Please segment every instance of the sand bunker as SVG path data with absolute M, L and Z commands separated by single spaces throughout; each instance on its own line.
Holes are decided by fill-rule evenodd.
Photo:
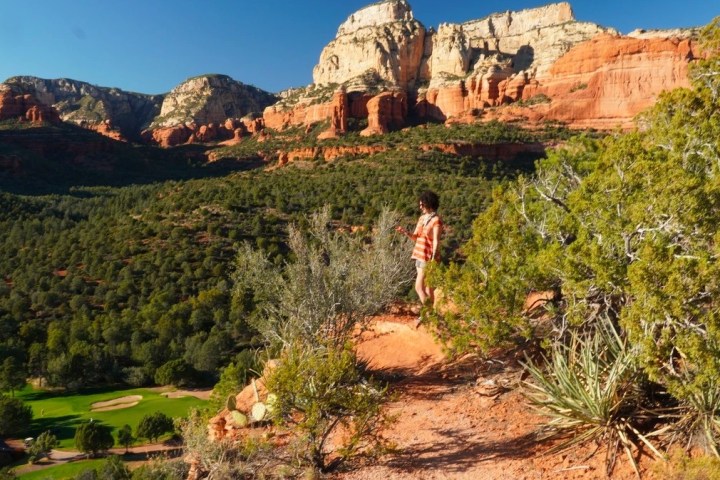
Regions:
M 169 398 L 180 398 L 190 396 L 192 396 L 202 400 L 208 400 L 212 391 L 212 389 L 208 390 L 178 390 L 167 392 L 160 394 Z
M 94 412 L 108 411 L 113 410 L 127 408 L 137 405 L 143 397 L 140 395 L 131 395 L 110 400 L 106 401 L 93 403 L 91 406 L 91 411 Z

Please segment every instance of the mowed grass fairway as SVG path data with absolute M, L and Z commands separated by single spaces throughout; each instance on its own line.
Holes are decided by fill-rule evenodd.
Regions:
M 105 459 L 96 459 L 92 460 L 86 460 L 67 463 L 45 469 L 18 475 L 18 478 L 24 480 L 41 480 L 50 479 L 55 480 L 72 479 L 85 470 L 90 469 L 98 469 L 104 463 Z
M 113 428 L 115 437 L 118 429 L 127 424 L 131 426 L 134 434 L 137 426 L 143 416 L 159 411 L 173 418 L 185 417 L 191 408 L 203 408 L 208 402 L 191 396 L 176 398 L 168 398 L 157 391 L 145 388 L 125 389 L 99 389 L 68 393 L 41 391 L 27 387 L 16 395 L 33 408 L 33 421 L 27 435 L 34 437 L 47 430 L 51 431 L 58 437 L 60 449 L 74 449 L 74 435 L 77 424 L 93 419 Z M 126 408 L 97 412 L 92 412 L 92 404 L 134 395 L 143 396 L 136 405 Z

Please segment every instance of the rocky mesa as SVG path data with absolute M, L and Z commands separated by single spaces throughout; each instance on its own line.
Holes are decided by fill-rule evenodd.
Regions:
M 528 123 L 561 122 L 573 127 L 606 129 L 629 126 L 638 113 L 652 105 L 662 91 L 688 85 L 688 67 L 698 56 L 694 30 L 638 31 L 625 35 L 593 23 L 577 21 L 569 3 L 562 2 L 525 10 L 501 12 L 459 24 L 445 23 L 429 28 L 416 19 L 407 0 L 384 0 L 355 11 L 339 26 L 335 37 L 322 50 L 310 85 L 273 94 L 223 75 L 203 75 L 186 80 L 165 95 L 143 95 L 67 79 L 47 80 L 34 77 L 14 77 L 6 80 L 1 95 L 0 119 L 59 119 L 97 131 L 112 138 L 169 146 L 196 142 L 237 141 L 264 128 L 279 129 L 328 122 L 330 126 L 318 138 L 334 138 L 347 132 L 349 118 L 365 121 L 361 135 L 375 135 L 425 121 L 466 122 L 496 119 Z
M 651 105 L 661 91 L 687 85 L 687 67 L 697 55 L 691 30 L 646 33 L 623 36 L 613 29 L 575 19 L 571 6 L 564 2 L 516 12 L 508 11 L 460 24 L 442 23 L 437 29 L 427 28 L 414 18 L 410 5 L 404 0 L 387 0 L 366 7 L 352 14 L 338 29 L 336 36 L 323 50 L 313 73 L 313 85 L 297 90 L 264 111 L 265 125 L 278 129 L 330 119 L 333 126 L 326 136 L 333 137 L 345 120 L 338 118 L 339 111 L 351 118 L 366 118 L 370 127 L 365 134 L 382 133 L 409 120 L 462 121 L 497 118 L 530 122 L 559 121 L 578 127 L 610 128 L 627 124 L 641 111 Z M 388 105 L 388 91 L 397 99 L 398 106 Z M 407 116 L 398 120 L 398 112 Z

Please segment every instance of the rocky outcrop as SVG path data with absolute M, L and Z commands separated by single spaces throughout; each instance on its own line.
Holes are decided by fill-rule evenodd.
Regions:
M 175 88 L 164 98 L 159 116 L 153 120 L 150 129 L 159 129 L 189 124 L 203 125 L 216 124 L 222 124 L 229 118 L 240 118 L 254 112 L 261 112 L 268 106 L 276 102 L 277 97 L 256 87 L 244 84 L 224 75 L 206 75 L 189 79 Z
M 317 139 L 325 139 L 336 138 L 346 133 L 348 128 L 348 124 L 349 104 L 347 95 L 344 90 L 339 90 L 334 94 L 332 102 L 332 113 L 330 121 L 330 127 L 319 135 Z
M 313 82 L 318 85 L 346 84 L 351 81 L 355 82 L 354 89 L 369 90 L 383 83 L 405 89 L 415 87 L 418 80 L 419 69 L 425 48 L 425 27 L 414 19 L 409 4 L 404 0 L 389 0 L 371 5 L 354 13 L 339 27 L 336 37 L 322 51 L 318 65 L 313 69 Z
M 661 90 L 687 85 L 685 73 L 694 54 L 688 31 L 636 31 L 626 37 L 620 37 L 615 30 L 575 19 L 570 4 L 564 2 L 516 12 L 510 11 L 459 24 L 441 24 L 436 31 L 425 29 L 413 16 L 408 4 L 401 0 L 386 0 L 366 7 L 351 15 L 340 27 L 334 40 L 324 48 L 313 72 L 314 84 L 307 88 L 295 90 L 282 101 L 264 112 L 267 127 L 279 129 L 331 119 L 336 109 L 327 92 L 341 88 L 347 90 L 349 118 L 368 118 L 367 134 L 378 134 L 393 128 L 382 120 L 387 114 L 389 98 L 379 94 L 400 90 L 406 92 L 408 112 L 417 119 L 432 119 L 442 121 L 471 121 L 484 118 L 523 118 L 530 121 L 557 120 L 577 126 L 606 128 L 624 123 L 652 103 Z M 509 104 L 522 105 L 502 112 L 495 109 Z M 643 80 L 652 71 L 656 71 L 659 78 Z M 541 106 L 526 107 L 542 98 Z M 336 129 L 326 134 L 335 135 Z
M 163 95 L 147 95 L 128 92 L 115 88 L 98 87 L 85 82 L 67 79 L 59 79 L 51 80 L 28 76 L 19 76 L 8 79 L 5 83 L 34 96 L 41 105 L 55 108 L 62 120 L 103 133 L 113 138 L 124 138 L 135 140 L 139 138 L 141 130 L 147 127 L 159 111 Z
M 689 86 L 688 73 L 689 62 L 698 56 L 693 42 L 687 38 L 653 36 L 629 37 L 605 34 L 598 36 L 575 47 L 553 64 L 547 73 L 534 80 L 523 92 L 523 98 L 530 99 L 538 95 L 546 95 L 551 101 L 540 109 L 540 120 L 551 120 L 564 122 L 577 127 L 611 128 L 617 125 L 629 125 L 637 114 L 652 105 L 662 91 Z
M 525 86 L 533 79 L 546 73 L 555 62 L 573 46 L 604 32 L 616 32 L 591 23 L 577 22 L 568 3 L 559 3 L 538 8 L 492 15 L 483 19 L 469 22 L 460 25 L 442 24 L 433 38 L 432 54 L 429 63 L 430 78 L 428 90 L 420 92 L 419 99 L 422 111 L 427 111 L 431 118 L 443 121 L 449 118 L 465 115 L 469 112 L 520 100 Z
M 0 84 L 0 121 L 5 120 L 13 120 L 26 121 L 34 124 L 51 123 L 59 123 L 60 119 L 57 112 L 51 107 L 40 103 L 33 95 L 24 92 L 20 89 L 11 85 Z
M 504 143 L 492 144 L 461 142 L 463 143 L 454 143 L 427 144 L 419 147 L 420 151 L 438 151 L 458 156 L 482 157 L 503 160 L 513 160 L 519 155 L 527 154 L 541 156 L 545 153 L 546 147 L 543 143 Z M 366 156 L 389 151 L 392 147 L 384 145 L 356 145 L 352 146 L 325 146 L 305 147 L 287 151 L 277 151 L 278 167 L 297 161 L 321 159 L 329 162 L 341 157 L 362 155 Z
M 263 118 L 250 115 L 241 119 L 233 118 L 226 119 L 222 124 L 210 123 L 206 125 L 199 125 L 194 123 L 184 124 L 168 127 L 145 130 L 142 135 L 144 142 L 164 147 L 170 147 L 190 143 L 226 142 L 231 144 L 239 142 L 242 137 L 256 134 L 262 131 L 264 127 Z
M 368 124 L 367 128 L 360 132 L 360 136 L 369 136 L 388 133 L 390 130 L 400 128 L 404 126 L 407 115 L 407 97 L 404 92 L 399 92 L 385 92 L 370 99 L 367 104 L 368 116 Z

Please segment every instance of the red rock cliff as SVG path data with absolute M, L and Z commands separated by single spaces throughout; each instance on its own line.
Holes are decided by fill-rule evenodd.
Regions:
M 16 92 L 8 86 L 0 84 L 0 121 L 9 119 L 27 121 L 35 124 L 48 123 L 59 123 L 60 119 L 58 114 L 54 108 L 41 104 L 36 98 L 29 94 L 21 94 Z
M 562 121 L 578 127 L 610 128 L 619 125 L 627 125 L 638 113 L 653 105 L 661 91 L 690 86 L 687 74 L 690 61 L 697 56 L 693 42 L 689 39 L 667 38 L 649 38 L 645 39 L 622 36 L 601 35 L 573 48 L 553 65 L 547 74 L 524 88 L 523 99 L 529 99 L 542 93 L 551 99 L 541 119 Z

